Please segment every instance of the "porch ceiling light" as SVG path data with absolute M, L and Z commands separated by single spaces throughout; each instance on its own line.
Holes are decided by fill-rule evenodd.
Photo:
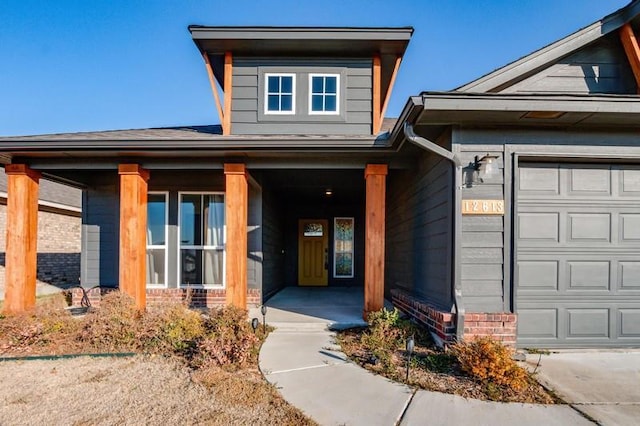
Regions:
M 332 196 L 333 192 L 331 188 L 327 188 L 325 191 L 325 195 L 328 197 Z
M 496 161 L 498 158 L 498 156 L 487 154 L 481 158 L 475 157 L 474 168 L 477 172 L 478 178 L 480 182 L 484 182 L 485 180 L 495 176 L 498 174 L 498 166 Z

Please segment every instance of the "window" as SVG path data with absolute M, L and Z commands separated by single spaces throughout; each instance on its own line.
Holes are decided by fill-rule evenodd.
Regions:
M 167 213 L 167 193 L 149 193 L 147 207 L 147 231 L 146 254 L 146 281 L 148 286 L 166 286 L 167 254 L 167 224 L 168 220 Z
M 224 275 L 225 213 L 224 194 L 218 193 L 180 193 L 179 217 L 180 235 L 179 265 L 180 283 L 184 285 L 213 285 L 220 286 L 224 285 Z
M 334 278 L 354 278 L 354 218 L 336 217 L 334 220 Z
M 265 114 L 295 114 L 295 74 L 271 74 L 267 73 L 265 76 Z
M 310 90 L 309 99 L 309 114 L 339 114 L 339 109 L 338 105 L 339 99 L 339 74 L 310 74 L 309 79 Z

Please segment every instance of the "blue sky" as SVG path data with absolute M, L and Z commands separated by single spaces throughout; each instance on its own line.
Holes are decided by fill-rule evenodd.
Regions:
M 629 0 L 344 0 L 337 1 L 195 0 L 156 1 L 146 0 L 0 0 L 0 136 L 100 130 L 211 124 L 219 122 L 202 60 L 186 29 L 188 25 L 411 26 L 416 29 L 400 71 L 387 116 L 397 116 L 408 97 L 424 90 L 449 90 L 563 37 L 628 4 Z

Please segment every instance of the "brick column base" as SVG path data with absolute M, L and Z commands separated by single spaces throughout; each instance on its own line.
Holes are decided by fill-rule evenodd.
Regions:
M 403 312 L 423 325 L 430 331 L 439 346 L 451 344 L 456 341 L 456 314 L 442 310 L 399 289 L 392 289 L 391 292 L 393 305 Z M 515 347 L 516 339 L 516 333 L 517 315 L 512 313 L 466 313 L 463 338 L 468 340 L 477 337 L 490 336 L 508 346 Z

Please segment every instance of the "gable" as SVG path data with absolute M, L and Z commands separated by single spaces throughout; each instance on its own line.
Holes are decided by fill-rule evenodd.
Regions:
M 552 94 L 556 93 L 573 94 L 636 94 L 636 83 L 626 55 L 617 34 L 610 34 L 556 62 L 544 69 L 520 81 L 501 89 L 496 90 L 497 93 L 531 93 Z
M 640 51 L 636 36 L 640 31 L 640 0 L 633 0 L 627 6 L 572 34 L 466 84 L 455 89 L 456 92 L 484 93 L 536 93 L 623 94 L 637 94 L 640 87 Z M 629 72 L 634 78 L 632 89 L 628 79 Z

